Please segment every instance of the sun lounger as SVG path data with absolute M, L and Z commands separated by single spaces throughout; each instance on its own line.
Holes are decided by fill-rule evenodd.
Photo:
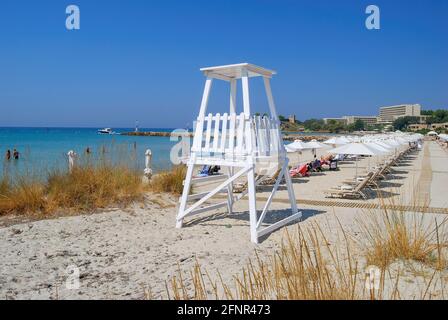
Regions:
M 360 198 L 367 199 L 366 195 L 363 191 L 363 189 L 367 187 L 367 185 L 370 180 L 371 179 L 365 179 L 357 184 L 356 186 L 344 185 L 343 185 L 338 188 L 331 189 L 324 191 L 327 197 L 332 197 L 353 198 Z

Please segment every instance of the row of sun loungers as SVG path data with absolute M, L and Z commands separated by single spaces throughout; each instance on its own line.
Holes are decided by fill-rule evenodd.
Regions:
M 360 198 L 367 199 L 366 189 L 378 188 L 379 180 L 385 179 L 387 174 L 391 173 L 393 166 L 398 166 L 403 159 L 412 149 L 408 149 L 402 152 L 397 156 L 381 166 L 369 172 L 363 176 L 358 176 L 356 180 L 354 179 L 350 180 L 346 180 L 340 185 L 334 188 L 324 191 L 325 195 L 332 198 L 336 197 L 345 198 L 353 198 L 358 199 Z

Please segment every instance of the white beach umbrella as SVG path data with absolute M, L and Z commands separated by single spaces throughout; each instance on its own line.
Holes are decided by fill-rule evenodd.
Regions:
M 407 143 L 409 142 L 405 139 L 401 137 L 398 137 L 394 139 L 394 140 L 403 145 L 409 144 Z
M 393 148 L 393 147 L 388 144 L 387 144 L 382 140 L 378 140 L 374 142 L 376 143 L 376 144 L 386 149 L 390 152 L 392 152 Z
M 340 137 L 333 137 L 323 142 L 325 144 L 336 146 L 339 145 L 344 145 L 348 143 L 346 140 L 347 139 L 343 139 Z
M 351 143 L 353 140 L 353 138 L 351 137 L 342 136 L 338 138 L 340 139 L 338 140 L 345 142 L 345 144 Z
M 391 150 L 381 145 L 374 141 L 370 141 L 368 142 L 364 142 L 366 145 L 375 149 L 380 153 L 378 154 L 386 154 L 391 152 Z
M 287 150 L 295 150 L 290 152 L 293 152 L 300 151 L 308 149 L 311 149 L 307 146 L 306 142 L 305 144 L 302 140 L 295 140 L 295 141 L 291 143 L 286 145 L 285 147 L 287 147 Z
M 396 148 L 400 146 L 400 142 L 399 144 L 396 140 L 392 139 L 387 139 L 389 140 L 386 140 L 383 142 L 389 145 L 394 148 Z
M 434 131 L 431 131 L 427 133 L 427 135 L 432 136 L 437 136 L 438 134 L 438 133 Z
M 357 155 L 374 156 L 379 155 L 382 153 L 377 149 L 372 147 L 367 145 L 367 144 L 360 142 L 353 142 L 355 143 L 350 143 L 336 148 L 328 151 L 331 153 L 336 154 Z M 357 176 L 358 170 L 358 163 L 356 160 L 356 171 L 355 175 L 357 180 L 358 174 Z
M 378 150 L 371 147 L 361 142 L 354 142 L 329 150 L 330 153 L 338 154 L 359 155 L 365 155 L 374 156 L 380 154 Z
M 287 145 L 285 145 L 285 148 L 288 153 L 292 153 L 297 151 L 297 150 L 292 148 Z
M 289 144 L 285 145 L 286 150 L 290 153 L 297 152 L 298 154 L 298 158 L 299 160 L 299 155 L 302 150 L 304 150 L 311 149 L 307 146 L 306 142 L 305 144 L 302 140 L 295 140 L 295 141 Z
M 363 143 L 366 144 L 368 146 L 378 150 L 379 154 L 378 155 L 380 156 L 391 153 L 391 149 L 383 146 L 374 141 L 367 141 Z M 368 167 L 370 170 L 370 159 L 369 157 L 368 163 Z
M 306 143 L 306 146 L 310 149 L 312 149 L 314 156 L 316 153 L 316 149 L 329 148 L 329 146 L 325 144 L 319 142 L 315 139 L 314 139 L 309 142 Z

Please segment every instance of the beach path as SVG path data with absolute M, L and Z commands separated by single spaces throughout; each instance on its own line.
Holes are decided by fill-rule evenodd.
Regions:
M 441 148 L 441 146 L 434 142 L 429 143 L 429 150 L 430 156 L 427 160 L 430 164 L 432 171 L 432 180 L 430 186 L 430 207 L 441 207 L 448 208 L 448 198 L 447 194 L 448 188 L 448 151 Z

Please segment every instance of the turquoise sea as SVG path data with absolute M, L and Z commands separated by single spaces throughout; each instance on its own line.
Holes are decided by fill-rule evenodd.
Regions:
M 152 163 L 152 169 L 156 172 L 172 167 L 170 159 L 170 150 L 177 142 L 171 141 L 169 137 L 145 137 L 120 135 L 119 133 L 133 131 L 133 128 L 112 128 L 118 134 L 108 135 L 102 135 L 97 133 L 98 128 L 24 128 L 0 127 L 0 177 L 4 175 L 12 176 L 25 174 L 40 177 L 46 177 L 49 172 L 56 169 L 67 170 L 68 166 L 67 152 L 73 150 L 78 154 L 80 159 L 92 161 L 101 161 L 105 160 L 117 163 L 124 164 L 144 170 L 145 150 L 150 148 L 153 154 Z M 15 147 L 20 153 L 20 160 L 5 161 L 5 155 L 8 148 L 12 152 Z M 140 131 L 149 131 L 170 132 L 174 129 L 160 128 L 141 128 Z M 92 152 L 87 156 L 85 151 L 88 147 Z M 311 133 L 298 133 L 302 135 Z
M 73 150 L 83 159 L 87 158 L 85 151 L 89 147 L 91 152 L 88 158 L 93 161 L 104 159 L 115 162 L 124 163 L 143 169 L 146 149 L 151 149 L 153 155 L 152 166 L 153 170 L 158 171 L 170 168 L 171 164 L 169 157 L 170 151 L 177 141 L 170 141 L 170 137 L 138 137 L 115 134 L 111 135 L 101 135 L 97 133 L 97 128 L 0 128 L 0 175 L 6 175 L 25 174 L 39 176 L 45 176 L 50 171 L 57 169 L 66 170 L 68 166 L 67 152 Z M 20 153 L 19 160 L 6 161 L 5 156 L 8 149 L 12 152 L 15 147 Z M 171 132 L 173 129 L 143 128 L 139 131 L 156 131 Z M 113 128 L 115 133 L 134 131 L 130 128 Z

